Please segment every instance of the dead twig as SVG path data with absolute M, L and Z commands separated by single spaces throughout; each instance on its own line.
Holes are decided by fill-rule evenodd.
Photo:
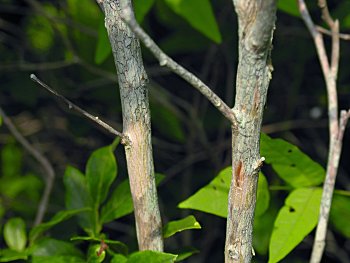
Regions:
M 330 210 L 332 199 L 342 146 L 343 135 L 350 113 L 349 111 L 341 111 L 339 119 L 338 114 L 338 108 L 336 83 L 339 63 L 339 44 L 340 40 L 339 28 L 339 24 L 338 20 L 334 20 L 331 16 L 329 12 L 326 0 L 319 0 L 318 3 L 322 13 L 322 17 L 331 30 L 332 43 L 331 56 L 329 60 L 328 58 L 320 28 L 314 25 L 304 0 L 298 0 L 299 8 L 302 17 L 313 38 L 320 62 L 323 74 L 325 79 L 328 97 L 329 132 L 330 139 L 329 148 L 329 152 L 327 164 L 326 178 L 324 183 L 318 223 L 310 263 L 318 263 L 321 261 L 325 246 L 325 241 Z
M 91 120 L 96 123 L 110 133 L 117 136 L 121 137 L 121 143 L 124 145 L 129 145 L 130 143 L 128 136 L 127 136 L 121 132 L 118 131 L 103 121 L 98 117 L 91 114 L 81 108 L 50 87 L 45 83 L 39 79 L 33 74 L 31 74 L 30 77 L 33 81 L 37 83 L 51 93 L 67 104 L 69 109 L 73 109 L 88 119 Z

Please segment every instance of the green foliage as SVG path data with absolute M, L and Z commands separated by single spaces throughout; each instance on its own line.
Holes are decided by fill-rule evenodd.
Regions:
M 150 10 L 154 4 L 155 2 L 155 0 L 134 0 L 133 3 L 134 10 L 137 21 L 140 23 L 143 21 L 145 16 Z
M 196 218 L 192 215 L 191 215 L 179 220 L 169 222 L 164 226 L 163 230 L 163 234 L 164 238 L 167 238 L 177 233 L 177 232 L 181 232 L 185 230 L 192 229 L 201 229 L 201 227 L 199 223 L 197 222 Z
M 294 248 L 310 233 L 317 223 L 322 192 L 322 189 L 318 188 L 300 188 L 291 192 L 285 201 L 285 205 L 280 210 L 274 224 L 274 229 L 271 237 L 269 251 L 269 263 L 277 262 L 284 258 Z
M 330 215 L 330 221 L 333 226 L 337 231 L 338 232 L 345 236 L 345 237 L 350 238 L 350 226 L 349 222 L 350 214 L 350 197 L 338 195 L 336 193 L 333 198 Z
M 117 167 L 115 158 L 113 154 L 111 146 L 107 146 L 102 148 L 101 148 L 92 153 L 87 163 L 86 170 L 86 178 L 88 190 L 94 206 L 95 208 L 99 206 L 106 198 L 110 187 L 117 175 Z
M 97 45 L 95 51 L 95 62 L 96 64 L 100 64 L 104 62 L 112 53 L 112 51 L 108 36 L 107 31 L 105 27 L 104 19 L 101 19 L 98 29 L 98 34 Z
M 209 0 L 165 0 L 169 7 L 177 14 L 183 18 L 194 28 L 213 41 L 217 43 L 221 43 L 222 39 L 211 5 Z
M 15 251 L 20 252 L 24 250 L 27 242 L 26 226 L 24 220 L 21 218 L 12 218 L 7 221 L 7 222 L 4 227 L 4 238 L 6 243 L 9 248 Z
M 16 145 L 12 143 L 9 143 L 2 147 L 1 154 L 1 168 L 2 176 L 5 177 L 10 177 L 12 178 L 20 175 L 21 174 L 22 162 L 22 153 L 20 149 Z
M 232 167 L 227 167 L 220 172 L 210 183 L 199 190 L 193 195 L 178 205 L 179 208 L 188 208 L 197 210 L 205 212 L 226 218 L 227 217 L 228 195 L 231 180 L 232 172 Z M 268 191 L 266 178 L 260 173 L 259 177 L 258 186 L 261 189 L 258 189 L 257 204 L 256 204 L 259 215 L 261 215 L 267 209 L 269 201 L 269 195 Z
M 16 251 L 9 249 L 4 249 L 0 250 L 0 262 L 7 262 L 19 260 L 26 260 L 28 257 L 27 252 L 25 251 L 22 252 Z
M 323 182 L 325 175 L 325 171 L 322 166 L 315 162 L 308 156 L 301 151 L 295 146 L 281 139 L 272 139 L 265 134 L 261 134 L 261 155 L 265 157 L 267 164 L 271 164 L 276 173 L 285 181 L 294 187 L 300 187 L 317 186 Z
M 131 254 L 127 261 L 127 263 L 137 263 L 141 262 L 156 263 L 168 263 L 175 262 L 177 255 L 173 255 L 173 254 L 159 252 L 153 251 L 141 251 Z
M 278 9 L 288 14 L 293 16 L 300 17 L 300 14 L 298 6 L 297 1 L 291 0 L 278 0 L 277 3 L 277 5 Z
M 84 257 L 80 250 L 78 249 L 72 244 L 68 242 L 53 239 L 49 238 L 44 238 L 37 242 L 30 249 L 30 253 L 32 257 L 32 262 L 36 263 L 43 262 L 55 262 L 59 263 L 70 262 L 77 262 L 75 263 L 85 262 Z
M 65 202 L 66 208 L 71 210 L 74 209 L 78 209 L 86 207 L 92 207 L 92 201 L 90 200 L 90 196 L 88 191 L 85 176 L 79 170 L 73 167 L 69 166 L 66 169 L 64 177 L 64 183 L 66 191 L 65 192 Z M 81 213 L 77 215 L 80 226 L 88 233 L 92 233 L 94 225 L 93 222 L 93 215 L 92 211 L 89 212 Z
M 81 209 L 59 211 L 51 220 L 45 223 L 40 224 L 36 226 L 31 230 L 29 235 L 31 242 L 34 242 L 38 237 L 40 235 L 44 232 L 58 224 L 80 213 L 90 210 L 90 208 L 79 208 Z

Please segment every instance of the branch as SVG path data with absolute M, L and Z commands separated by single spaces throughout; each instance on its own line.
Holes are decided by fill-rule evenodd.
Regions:
M 49 161 L 23 137 L 21 133 L 17 129 L 9 118 L 2 109 L 0 106 L 0 114 L 2 117 L 5 124 L 9 130 L 16 139 L 35 159 L 41 164 L 45 171 L 45 176 L 43 176 L 45 180 L 46 185 L 37 211 L 36 217 L 34 221 L 34 227 L 42 222 L 47 209 L 49 199 L 52 189 L 55 176 L 55 173 Z
M 92 115 L 78 106 L 73 103 L 57 92 L 51 88 L 49 86 L 39 79 L 33 74 L 30 75 L 31 80 L 32 80 L 40 85 L 51 93 L 56 96 L 61 100 L 68 105 L 69 109 L 73 109 L 88 119 L 89 119 L 96 123 L 110 133 L 117 136 L 121 137 L 121 143 L 124 145 L 129 145 L 130 143 L 128 136 L 118 131 L 112 127 L 108 124 L 99 119 L 99 117 L 95 116 Z
M 336 85 L 339 61 L 339 42 L 340 37 L 339 30 L 339 24 L 338 20 L 333 20 L 328 9 L 326 0 L 319 0 L 318 3 L 321 10 L 323 19 L 331 29 L 332 45 L 330 64 L 326 53 L 322 36 L 318 29 L 313 23 L 304 0 L 298 0 L 301 15 L 313 38 L 322 68 L 323 73 L 326 83 L 328 98 L 329 131 L 330 141 L 326 176 L 323 188 L 320 211 L 316 233 L 310 263 L 320 263 L 324 250 L 329 216 L 338 168 L 341 153 L 343 136 L 346 125 L 350 115 L 349 111 L 341 111 L 340 123 L 338 119 L 338 99 Z
M 316 26 L 316 29 L 321 33 L 325 34 L 329 36 L 332 36 L 332 32 L 331 31 L 324 28 L 320 26 Z M 340 33 L 338 35 L 340 39 L 344 40 L 348 40 L 346 41 L 350 40 L 350 34 Z
M 137 22 L 134 16 L 131 8 L 125 0 L 120 0 L 121 10 L 120 15 L 123 20 L 143 43 L 151 52 L 158 60 L 161 66 L 165 66 L 167 67 L 176 74 L 185 80 L 190 84 L 209 100 L 233 125 L 237 125 L 236 118 L 231 108 L 214 93 L 211 89 L 192 73 L 187 70 L 176 62 L 162 51 L 159 47 L 153 40 L 140 26 Z

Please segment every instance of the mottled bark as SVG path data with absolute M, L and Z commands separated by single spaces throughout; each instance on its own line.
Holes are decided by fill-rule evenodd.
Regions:
M 158 204 L 154 173 L 151 139 L 151 128 L 149 104 L 148 99 L 147 76 L 145 71 L 143 65 L 139 41 L 134 34 L 122 20 L 119 15 L 120 8 L 119 1 L 113 0 L 103 0 L 103 7 L 106 18 L 105 23 L 111 44 L 118 75 L 118 79 L 122 104 L 123 118 L 123 134 L 129 137 L 130 143 L 125 148 L 130 185 L 133 200 L 138 242 L 140 250 L 150 250 L 163 251 L 163 245 L 160 214 Z
M 237 125 L 232 127 L 232 166 L 233 174 L 229 193 L 225 256 L 225 262 L 250 262 L 252 257 L 252 234 L 258 173 L 263 160 L 260 157 L 259 150 L 260 130 L 269 82 L 271 78 L 272 67 L 270 60 L 270 54 L 272 47 L 272 37 L 275 24 L 276 10 L 276 0 L 233 0 L 238 17 L 239 33 L 239 62 L 237 72 L 235 105 L 233 109 L 237 120 Z

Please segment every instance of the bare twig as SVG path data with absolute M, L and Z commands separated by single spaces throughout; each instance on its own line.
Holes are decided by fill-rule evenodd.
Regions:
M 170 69 L 176 74 L 185 80 L 195 88 L 209 100 L 233 125 L 236 125 L 237 123 L 235 115 L 232 109 L 223 101 L 205 84 L 193 74 L 180 65 L 163 52 L 155 42 L 150 37 L 140 26 L 137 22 L 129 5 L 128 1 L 120 1 L 121 7 L 121 11 L 120 15 L 123 20 L 143 43 L 153 54 L 158 60 L 161 66 L 166 66 Z
M 319 0 L 318 3 L 321 10 L 323 19 L 331 29 L 332 45 L 331 56 L 330 60 L 328 60 L 322 36 L 318 27 L 313 23 L 304 0 L 298 0 L 301 15 L 313 38 L 321 65 L 326 84 L 328 99 L 329 131 L 330 138 L 326 177 L 323 188 L 318 224 L 310 262 L 313 263 L 320 263 L 324 250 L 327 227 L 332 199 L 342 146 L 342 141 L 345 128 L 350 115 L 349 111 L 341 111 L 340 121 L 338 118 L 338 108 L 336 84 L 339 61 L 339 41 L 340 37 L 339 30 L 339 24 L 338 20 L 333 20 L 328 9 L 326 0 Z
M 108 124 L 101 120 L 96 116 L 94 116 L 89 113 L 73 103 L 57 92 L 51 88 L 49 86 L 39 79 L 33 74 L 31 74 L 30 77 L 33 81 L 39 84 L 44 88 L 54 95 L 56 96 L 68 105 L 69 109 L 73 109 L 81 114 L 85 117 L 91 120 L 96 123 L 110 133 L 115 135 L 121 137 L 121 143 L 125 145 L 127 145 L 131 142 L 127 136 L 120 132 L 115 129 Z
M 43 177 L 45 181 L 45 188 L 40 201 L 37 212 L 36 217 L 34 221 L 34 227 L 42 222 L 47 209 L 49 199 L 52 189 L 55 177 L 55 173 L 51 164 L 44 156 L 27 141 L 17 129 L 9 118 L 2 109 L 0 106 L 0 114 L 2 117 L 5 124 L 9 130 L 19 143 L 39 162 L 42 166 L 45 172 L 45 174 Z
M 332 36 L 332 32 L 331 31 L 320 26 L 316 26 L 316 28 L 319 32 L 327 35 Z M 340 33 L 338 35 L 340 39 L 345 40 L 350 40 L 350 34 Z

